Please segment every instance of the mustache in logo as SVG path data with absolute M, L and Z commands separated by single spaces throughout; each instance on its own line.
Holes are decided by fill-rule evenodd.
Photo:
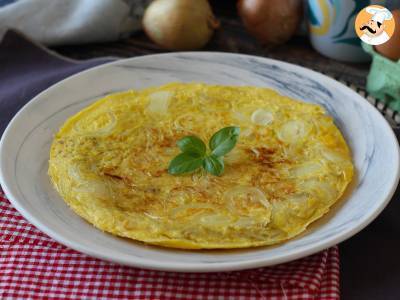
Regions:
M 362 31 L 366 29 L 371 33 L 375 34 L 377 32 L 370 27 L 366 25 L 365 25 L 361 27 L 360 28 L 361 32 Z

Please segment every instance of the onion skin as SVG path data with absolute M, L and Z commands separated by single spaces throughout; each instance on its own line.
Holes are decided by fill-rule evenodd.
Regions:
M 157 44 L 162 47 L 169 50 L 186 50 L 199 49 L 206 45 L 212 36 L 215 29 L 219 27 L 219 22 L 214 16 L 207 0 L 154 0 L 146 10 L 143 19 L 143 26 L 144 30 L 150 39 Z
M 237 5 L 238 13 L 242 20 L 244 25 L 250 34 L 251 34 L 264 45 L 269 46 L 274 46 L 282 44 L 289 40 L 293 36 L 300 24 L 302 17 L 302 0 L 238 0 Z
M 395 30 L 391 38 L 386 42 L 380 45 L 378 45 L 374 46 L 375 50 L 383 56 L 394 61 L 398 61 L 400 58 L 400 9 L 392 10 L 392 14 L 395 21 Z

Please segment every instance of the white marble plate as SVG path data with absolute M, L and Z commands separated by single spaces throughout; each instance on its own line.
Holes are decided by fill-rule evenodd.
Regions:
M 399 149 L 397 141 L 390 127 L 376 109 L 360 96 L 345 86 L 325 76 L 307 69 L 274 60 L 244 55 L 199 52 L 195 53 L 175 53 L 147 56 L 118 61 L 88 70 L 64 80 L 38 95 L 18 113 L 8 127 L 1 141 L 0 150 L 0 181 L 7 196 L 22 215 L 41 230 L 62 244 L 92 256 L 127 265 L 162 270 L 198 272 L 236 270 L 278 264 L 306 256 L 336 244 L 354 235 L 372 221 L 388 203 L 397 185 L 399 177 Z M 130 89 L 137 89 L 167 83 L 173 81 L 198 81 L 214 84 L 263 86 L 273 88 L 288 96 L 323 105 L 334 118 L 352 149 L 357 176 L 350 190 L 331 212 L 315 223 L 302 236 L 277 246 L 228 251 L 181 251 L 154 247 L 116 237 L 99 231 L 72 212 L 51 186 L 47 175 L 49 148 L 54 134 L 67 118 L 100 97 L 110 93 Z

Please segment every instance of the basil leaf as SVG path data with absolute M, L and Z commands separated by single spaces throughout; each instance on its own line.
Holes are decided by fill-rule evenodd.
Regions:
M 210 155 L 206 156 L 207 148 L 203 141 L 199 138 L 195 136 L 187 136 L 180 139 L 177 143 L 177 145 L 182 152 L 171 161 L 168 168 L 168 172 L 173 175 L 189 173 L 194 171 L 201 167 L 202 167 L 208 172 L 214 175 L 219 176 L 224 172 L 224 165 L 223 156 L 233 149 L 237 142 L 240 131 L 240 127 L 229 126 L 231 127 L 226 127 L 216 132 L 211 138 L 209 142 L 209 146 L 211 151 Z
M 183 153 L 184 152 L 189 153 L 198 154 L 202 156 L 206 153 L 206 146 L 203 141 L 199 138 L 195 136 L 186 136 L 177 141 L 177 145 Z
M 210 149 L 212 150 L 212 154 L 216 156 L 222 156 L 226 154 L 232 150 L 236 144 L 240 132 L 240 128 L 238 127 L 230 126 L 232 127 L 226 127 L 216 132 L 211 138 L 209 144 Z
M 208 172 L 216 176 L 220 176 L 223 173 L 224 169 L 224 163 L 222 157 L 218 157 L 214 155 L 210 155 L 205 158 L 203 164 L 203 168 Z
M 188 173 L 194 171 L 200 167 L 202 166 L 204 158 L 200 155 L 192 153 L 182 153 L 178 155 L 170 162 L 168 169 L 168 172 L 173 175 Z

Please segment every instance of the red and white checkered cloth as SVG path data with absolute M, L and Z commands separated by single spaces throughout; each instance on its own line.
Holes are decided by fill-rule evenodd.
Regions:
M 90 257 L 63 246 L 42 233 L 29 223 L 13 208 L 0 189 L 0 299 L 327 299 L 339 299 L 339 263 L 338 248 L 334 247 L 303 259 L 272 267 L 255 269 L 246 271 L 211 273 L 177 273 L 146 270 L 122 266 Z

